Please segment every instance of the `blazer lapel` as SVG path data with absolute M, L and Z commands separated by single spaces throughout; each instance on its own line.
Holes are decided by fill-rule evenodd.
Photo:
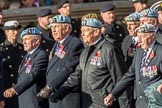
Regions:
M 146 61 L 146 66 L 148 66 L 151 62 L 154 56 L 155 56 L 155 52 L 157 48 L 156 41 L 148 57 Z
M 82 61 L 81 59 L 83 68 L 84 70 L 87 62 L 88 50 L 89 52 L 89 47 L 87 47 L 89 46 L 85 47 L 85 49 L 83 53 L 84 57 L 83 59 L 82 57 Z
M 27 54 L 26 54 L 23 59 L 20 65 L 18 72 L 19 74 L 23 72 L 26 67 L 25 64 L 26 60 L 25 60 L 27 56 Z
M 140 77 L 137 77 L 138 80 L 140 80 L 141 74 L 140 76 L 140 71 L 141 67 L 142 58 L 144 51 L 142 48 L 140 48 L 137 55 L 138 56 L 136 61 L 137 67 L 137 71 L 136 69 L 137 75 L 138 76 Z M 138 79 L 138 78 L 139 78 L 140 79 Z

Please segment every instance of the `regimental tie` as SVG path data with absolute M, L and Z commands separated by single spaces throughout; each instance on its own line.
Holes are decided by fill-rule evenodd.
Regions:
M 27 65 L 30 60 L 30 55 L 32 54 L 28 53 L 27 54 L 27 55 L 25 59 L 25 67 Z
M 147 54 L 148 50 L 147 50 L 145 51 L 144 51 L 141 64 L 141 68 L 145 66 Z
M 136 42 L 135 39 L 132 39 L 132 41 L 131 46 L 134 47 Z

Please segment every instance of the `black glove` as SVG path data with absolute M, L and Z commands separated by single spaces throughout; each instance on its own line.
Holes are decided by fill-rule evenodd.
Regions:
M 59 96 L 58 98 L 57 93 L 51 93 L 50 97 L 50 101 L 54 103 L 58 102 L 59 100 Z
M 41 97 L 46 99 L 47 97 L 48 99 L 52 91 L 52 89 L 47 85 L 42 89 L 41 89 L 39 93 L 38 92 L 37 97 Z

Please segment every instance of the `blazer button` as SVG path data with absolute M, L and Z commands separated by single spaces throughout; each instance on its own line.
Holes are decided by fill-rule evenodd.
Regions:
M 47 41 L 44 40 L 41 42 L 45 43 Z
M 13 77 L 15 75 L 11 74 L 10 73 L 10 77 Z
M 9 65 L 9 68 L 12 68 L 12 65 Z
M 10 59 L 10 56 L 7 56 L 8 59 Z
M 46 48 L 46 52 L 49 52 L 48 48 L 47 50 Z

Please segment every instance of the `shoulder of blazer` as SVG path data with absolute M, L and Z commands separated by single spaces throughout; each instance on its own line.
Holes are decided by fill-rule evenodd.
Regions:
M 44 53 L 46 56 L 47 53 L 43 50 L 41 46 L 40 46 L 36 49 L 37 50 L 33 52 L 32 57 L 35 57 L 36 55 Z

